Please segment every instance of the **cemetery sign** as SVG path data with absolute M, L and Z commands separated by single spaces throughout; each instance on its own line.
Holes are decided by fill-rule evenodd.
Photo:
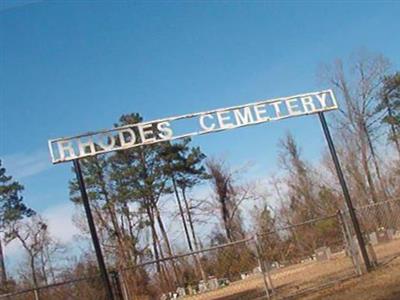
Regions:
M 53 163 L 59 163 L 118 150 L 122 150 L 145 145 L 187 137 L 221 131 L 293 117 L 317 113 L 337 109 L 337 102 L 331 89 L 322 91 L 280 98 L 265 100 L 247 104 L 203 112 L 189 114 L 133 124 L 100 131 L 87 133 L 76 136 L 49 140 L 49 148 Z M 191 126 L 177 124 L 184 120 L 195 122 Z

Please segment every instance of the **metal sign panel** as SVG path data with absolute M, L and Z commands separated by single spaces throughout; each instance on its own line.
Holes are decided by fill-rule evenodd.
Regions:
M 127 149 L 143 145 L 147 145 L 187 137 L 223 131 L 292 117 L 305 115 L 337 109 L 337 102 L 331 89 L 322 91 L 280 98 L 259 101 L 242 105 L 166 118 L 118 127 L 112 129 L 86 133 L 76 136 L 49 140 L 48 144 L 53 163 L 59 163 L 119 150 Z M 191 126 L 187 125 L 177 126 L 178 121 L 189 120 L 196 122 Z

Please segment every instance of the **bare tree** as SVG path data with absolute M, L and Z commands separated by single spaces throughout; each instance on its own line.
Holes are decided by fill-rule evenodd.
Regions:
M 377 112 L 376 107 L 379 102 L 380 93 L 383 85 L 385 76 L 389 72 L 390 64 L 386 58 L 381 55 L 372 55 L 365 52 L 361 52 L 354 55 L 348 64 L 345 65 L 341 60 L 337 60 L 334 64 L 323 66 L 320 76 L 324 81 L 332 85 L 335 89 L 340 97 L 341 103 L 341 115 L 337 120 L 340 126 L 338 131 L 342 138 L 346 138 L 353 142 L 343 145 L 348 148 L 346 152 L 351 153 L 360 163 L 368 188 L 368 194 L 371 195 L 371 200 L 375 203 L 379 201 L 379 189 L 381 196 L 386 197 L 386 190 L 380 169 L 379 160 L 376 149 L 376 142 L 379 141 L 380 125 L 382 114 Z M 378 182 L 380 188 L 377 188 L 374 177 L 374 171 Z M 370 164 L 373 164 L 373 172 Z
M 218 204 L 223 227 L 226 235 L 226 239 L 231 242 L 235 240 L 235 239 L 244 238 L 245 233 L 243 227 L 240 207 L 244 200 L 248 199 L 249 191 L 246 187 L 237 185 L 234 184 L 234 172 L 228 168 L 226 166 L 223 161 L 213 160 L 208 160 L 206 164 L 210 178 L 211 183 L 214 193 L 214 199 Z
M 33 287 L 37 288 L 42 276 L 46 276 L 46 274 L 40 274 L 40 270 L 39 266 L 40 262 L 40 255 L 46 252 L 46 248 L 48 247 L 51 242 L 50 235 L 49 237 L 48 227 L 44 220 L 37 214 L 24 220 L 13 223 L 10 231 L 7 235 L 7 242 L 13 239 L 17 239 L 21 244 L 25 251 L 28 257 Z

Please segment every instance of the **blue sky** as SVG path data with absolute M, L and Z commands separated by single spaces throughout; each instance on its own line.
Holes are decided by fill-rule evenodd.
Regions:
M 140 112 L 146 120 L 240 104 L 262 99 L 284 96 L 328 88 L 317 81 L 316 70 L 321 63 L 348 57 L 352 51 L 363 48 L 386 55 L 395 65 L 399 65 L 400 42 L 398 37 L 400 26 L 400 5 L 393 2 L 379 3 L 360 3 L 274 2 L 126 2 L 88 1 L 58 2 L 34 1 L 29 4 L 6 0 L 0 7 L 0 29 L 1 135 L 0 156 L 9 172 L 25 185 L 24 197 L 27 203 L 38 211 L 52 211 L 53 207 L 68 203 L 68 181 L 72 175 L 69 164 L 51 166 L 47 148 L 48 139 L 111 127 L 122 113 Z M 250 176 L 264 177 L 277 170 L 277 142 L 290 129 L 299 140 L 306 158 L 317 161 L 325 145 L 317 117 L 311 116 L 235 130 L 196 138 L 194 142 L 210 156 L 224 156 L 234 166 L 248 161 L 255 163 Z

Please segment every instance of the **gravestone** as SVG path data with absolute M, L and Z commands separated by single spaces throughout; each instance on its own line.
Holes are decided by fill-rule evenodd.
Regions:
M 278 269 L 284 267 L 284 265 L 279 263 L 278 261 L 275 261 L 271 263 L 270 267 L 273 269 Z
M 207 283 L 202 280 L 201 280 L 198 285 L 198 289 L 200 293 L 207 292 L 209 290 L 207 284 Z
M 160 300 L 168 300 L 168 296 L 166 294 L 162 294 L 160 298 Z
M 369 242 L 371 245 L 375 245 L 378 244 L 378 238 L 376 232 L 373 232 L 369 234 L 368 237 Z
M 377 233 L 377 239 L 379 243 L 386 242 L 387 242 L 393 238 L 393 234 L 392 231 L 388 230 L 379 230 Z
M 188 290 L 188 294 L 191 295 L 195 295 L 196 294 L 196 290 L 194 289 L 193 288 L 190 284 L 187 288 Z
M 366 247 L 368 255 L 368 256 L 373 267 L 376 267 L 378 264 L 378 262 L 376 254 L 372 244 L 371 243 L 367 243 Z
M 220 278 L 218 281 L 220 287 L 228 286 L 230 283 L 229 279 L 225 278 Z
M 214 277 L 213 277 L 209 279 L 208 282 L 208 286 L 210 290 L 215 290 L 219 288 L 219 286 L 218 279 Z
M 186 296 L 186 293 L 185 288 L 181 287 L 178 287 L 176 291 L 176 292 L 178 296 L 178 297 L 182 297 Z
M 318 261 L 322 261 L 329 260 L 331 257 L 331 251 L 329 247 L 322 247 L 315 250 L 316 260 Z

